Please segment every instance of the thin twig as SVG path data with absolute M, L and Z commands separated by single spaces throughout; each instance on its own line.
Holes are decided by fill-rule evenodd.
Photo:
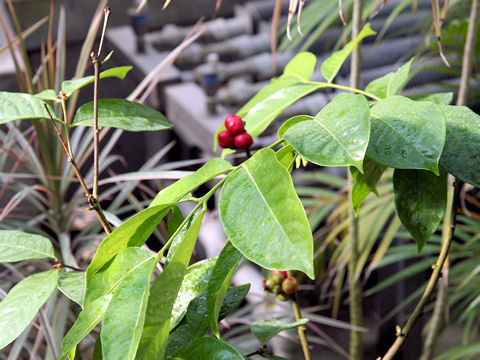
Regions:
M 456 224 L 457 204 L 459 190 L 461 185 L 459 181 L 453 182 L 453 177 L 449 176 L 447 195 L 446 216 L 445 221 L 449 230 L 448 234 L 445 234 L 447 240 L 442 246 L 440 254 L 436 262 L 433 266 L 433 271 L 426 288 L 415 308 L 409 317 L 406 324 L 397 335 L 397 338 L 385 355 L 380 360 L 392 360 L 404 343 L 418 319 L 423 313 L 425 306 L 426 306 L 438 280 L 444 263 L 448 255 Z
M 301 343 L 302 349 L 304 354 L 305 360 L 310 360 L 311 358 L 309 347 L 305 331 L 305 327 L 306 326 L 302 325 L 297 328 L 297 329 Z M 301 312 L 300 308 L 297 301 L 297 294 L 296 292 L 291 295 L 291 299 L 292 305 L 294 312 L 296 321 L 300 321 L 302 319 Z M 291 271 L 287 271 L 288 276 L 292 276 L 292 272 Z
M 98 113 L 98 95 L 100 75 L 100 70 L 101 62 L 100 58 L 103 46 L 106 31 L 111 10 L 108 5 L 104 10 L 104 23 L 103 27 L 100 41 L 97 54 L 96 55 L 93 51 L 90 56 L 94 67 L 94 88 L 93 111 L 93 124 L 92 124 L 94 135 L 94 163 L 93 186 L 93 196 L 96 201 L 98 201 L 98 176 L 99 166 L 98 162 L 99 150 L 99 136 Z
M 348 190 L 350 202 L 348 213 L 349 213 L 349 232 L 350 254 L 348 262 L 349 295 L 350 299 L 350 324 L 358 327 L 362 326 L 363 320 L 362 304 L 361 283 L 360 277 L 357 273 L 357 265 L 359 256 L 358 252 L 359 240 L 359 223 L 352 205 L 351 204 L 353 185 L 354 182 L 350 171 L 347 171 L 348 175 Z M 350 71 L 350 87 L 355 88 L 360 88 L 360 79 L 362 64 L 362 48 L 360 43 L 354 49 L 352 53 Z M 360 360 L 363 356 L 363 336 L 360 331 L 350 330 L 350 337 L 349 353 L 352 360 Z M 362 12 L 363 0 L 354 0 L 353 4 L 352 19 L 352 39 L 357 38 L 361 30 L 362 20 Z
M 81 174 L 73 156 L 64 140 L 62 135 L 55 122 L 48 108 L 45 103 L 45 108 L 54 127 L 65 151 L 68 160 L 83 190 L 88 202 L 90 206 L 90 210 L 95 210 L 95 211 L 100 222 L 106 233 L 109 234 L 112 232 L 112 228 L 105 216 L 98 202 L 89 191 L 87 186 Z

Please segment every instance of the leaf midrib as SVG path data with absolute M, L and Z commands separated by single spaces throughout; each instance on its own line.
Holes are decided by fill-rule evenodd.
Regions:
M 31 251 L 31 252 L 40 254 L 45 255 L 50 258 L 52 258 L 54 257 L 50 254 L 42 252 L 38 250 L 34 249 L 19 245 L 10 244 L 6 243 L 2 243 L 1 245 L 0 243 L 0 248 L 6 246 L 4 247 L 9 247 L 23 249 Z
M 415 146 L 414 144 L 405 137 L 404 137 L 402 133 L 401 133 L 389 123 L 380 116 L 373 113 L 371 113 L 371 116 L 381 121 L 387 125 L 389 127 L 403 139 L 407 143 L 424 159 L 428 162 L 429 158 L 425 157 Z
M 358 162 L 353 156 L 339 140 L 326 126 L 326 125 L 321 122 L 315 117 L 314 116 L 314 121 L 324 128 L 330 135 L 343 149 L 350 157 L 354 162 Z
M 249 177 L 252 181 L 255 187 L 259 193 L 265 204 L 282 230 L 283 233 L 292 245 L 293 246 L 294 245 L 284 228 L 278 219 L 272 208 L 269 205 L 267 201 L 259 187 L 258 187 L 256 182 L 252 175 L 245 164 L 246 163 L 242 164 L 242 167 L 246 172 Z

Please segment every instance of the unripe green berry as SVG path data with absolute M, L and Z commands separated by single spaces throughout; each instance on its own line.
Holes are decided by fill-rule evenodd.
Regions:
M 282 289 L 280 285 L 276 285 L 272 287 L 272 291 L 274 294 L 278 294 L 277 295 L 282 293 Z
M 270 290 L 276 285 L 278 286 L 279 285 L 275 283 L 272 278 L 267 278 L 265 284 L 266 288 Z
M 281 285 L 282 281 L 283 283 L 284 277 L 282 274 L 278 273 L 273 275 L 272 276 L 272 280 L 273 280 L 275 285 Z
M 287 294 L 291 294 L 297 291 L 298 289 L 298 284 L 297 280 L 293 277 L 288 277 L 284 279 L 282 283 L 282 290 Z
M 277 295 L 277 299 L 281 301 L 288 301 L 290 298 L 289 294 L 281 293 Z

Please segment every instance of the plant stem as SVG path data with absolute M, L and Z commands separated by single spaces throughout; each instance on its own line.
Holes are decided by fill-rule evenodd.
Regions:
M 426 306 L 438 280 L 444 263 L 448 255 L 450 246 L 452 241 L 456 223 L 457 205 L 458 194 L 460 189 L 460 183 L 458 180 L 454 180 L 453 176 L 448 176 L 447 201 L 444 221 L 447 229 L 444 236 L 446 240 L 442 245 L 440 254 L 436 262 L 433 266 L 433 271 L 426 288 L 415 308 L 409 317 L 406 324 L 398 335 L 395 341 L 385 355 L 380 360 L 392 360 L 396 354 L 400 349 L 419 317 L 423 314 L 424 308 Z
M 350 306 L 350 323 L 354 326 L 361 327 L 363 322 L 362 303 L 362 291 L 361 287 L 360 274 L 357 274 L 358 253 L 359 241 L 359 224 L 352 204 L 352 193 L 354 182 L 350 171 L 347 171 L 348 176 L 347 180 L 350 204 L 348 212 L 349 214 L 349 234 L 350 254 L 348 262 L 348 270 Z M 356 89 L 360 87 L 360 78 L 362 63 L 362 46 L 360 42 L 354 49 L 352 53 L 350 72 L 350 87 Z M 349 352 L 351 360 L 361 360 L 363 356 L 363 336 L 361 332 L 357 330 L 350 330 L 350 339 Z M 362 23 L 362 10 L 363 0 L 353 0 L 352 25 L 352 39 L 356 38 L 360 32 Z
M 307 339 L 305 331 L 306 327 L 302 325 L 298 327 L 297 328 L 297 329 L 301 343 L 302 349 L 304 354 L 305 360 L 311 360 L 311 357 Z M 300 308 L 297 301 L 297 292 L 296 292 L 291 295 L 291 299 L 292 305 L 294 312 L 296 321 L 300 321 L 302 319 L 301 312 Z M 291 271 L 287 271 L 288 276 L 292 278 L 293 275 Z
M 463 56 L 461 78 L 457 100 L 457 106 L 463 106 L 467 104 L 467 96 L 469 88 L 469 82 L 471 77 L 473 56 L 474 52 L 474 47 L 476 40 L 476 31 L 478 23 L 478 16 L 480 4 L 480 0 L 473 0 L 470 11 L 469 23 Z M 447 300 L 448 298 L 448 286 L 449 262 L 447 257 L 442 267 L 442 282 L 440 282 L 437 292 L 437 296 L 429 330 L 427 335 L 421 360 L 426 360 L 430 359 L 433 353 L 435 342 L 438 337 L 437 334 L 442 323 L 442 317 L 445 307 L 448 306 Z M 442 230 L 442 244 L 448 240 L 450 230 L 447 224 L 444 222 Z
M 93 110 L 93 124 L 92 124 L 94 135 L 94 162 L 93 185 L 93 196 L 96 201 L 98 201 L 98 176 L 99 166 L 98 162 L 99 152 L 99 137 L 98 114 L 98 99 L 99 81 L 101 61 L 100 58 L 105 36 L 107 25 L 108 27 L 108 20 L 111 13 L 110 7 L 106 7 L 104 10 L 104 23 L 98 50 L 96 55 L 93 51 L 90 56 L 94 67 L 94 87 Z
M 460 84 L 457 101 L 457 105 L 467 105 L 467 96 L 469 88 L 469 81 L 471 76 L 472 68 L 472 62 L 474 53 L 474 49 L 476 38 L 479 8 L 480 0 L 472 0 L 472 2 L 469 20 L 469 24 L 464 50 L 462 65 L 461 79 Z
M 90 210 L 95 210 L 98 218 L 103 228 L 108 235 L 112 232 L 112 227 L 108 222 L 98 202 L 90 193 L 86 184 L 82 176 L 76 163 L 73 155 L 69 149 L 62 136 L 60 131 L 57 126 L 47 106 L 45 105 L 46 110 L 54 127 L 61 142 L 65 152 L 68 160 L 81 186 L 84 191 L 85 195 L 90 206 Z

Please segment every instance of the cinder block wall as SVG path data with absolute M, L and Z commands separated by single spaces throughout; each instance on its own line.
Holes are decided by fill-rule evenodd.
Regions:
M 216 0 L 173 0 L 167 9 L 162 11 L 164 0 L 148 0 L 148 7 L 149 25 L 155 28 L 159 28 L 166 23 L 174 23 L 180 25 L 191 24 L 202 16 L 211 17 L 214 11 Z M 58 17 L 58 9 L 61 4 L 65 6 L 67 22 L 67 41 L 81 41 L 86 34 L 94 12 L 100 0 L 54 0 L 56 11 Z M 49 15 L 50 0 L 14 0 L 14 5 L 23 30 L 43 17 Z M 125 25 L 131 23 L 126 11 L 135 3 L 131 0 L 110 0 L 108 4 L 112 7 L 111 26 Z M 40 48 L 41 40 L 46 38 L 47 30 L 47 25 L 45 25 L 28 39 L 27 45 L 30 50 Z M 235 4 L 244 2 L 247 0 L 223 0 L 220 15 L 227 15 L 231 13 Z

